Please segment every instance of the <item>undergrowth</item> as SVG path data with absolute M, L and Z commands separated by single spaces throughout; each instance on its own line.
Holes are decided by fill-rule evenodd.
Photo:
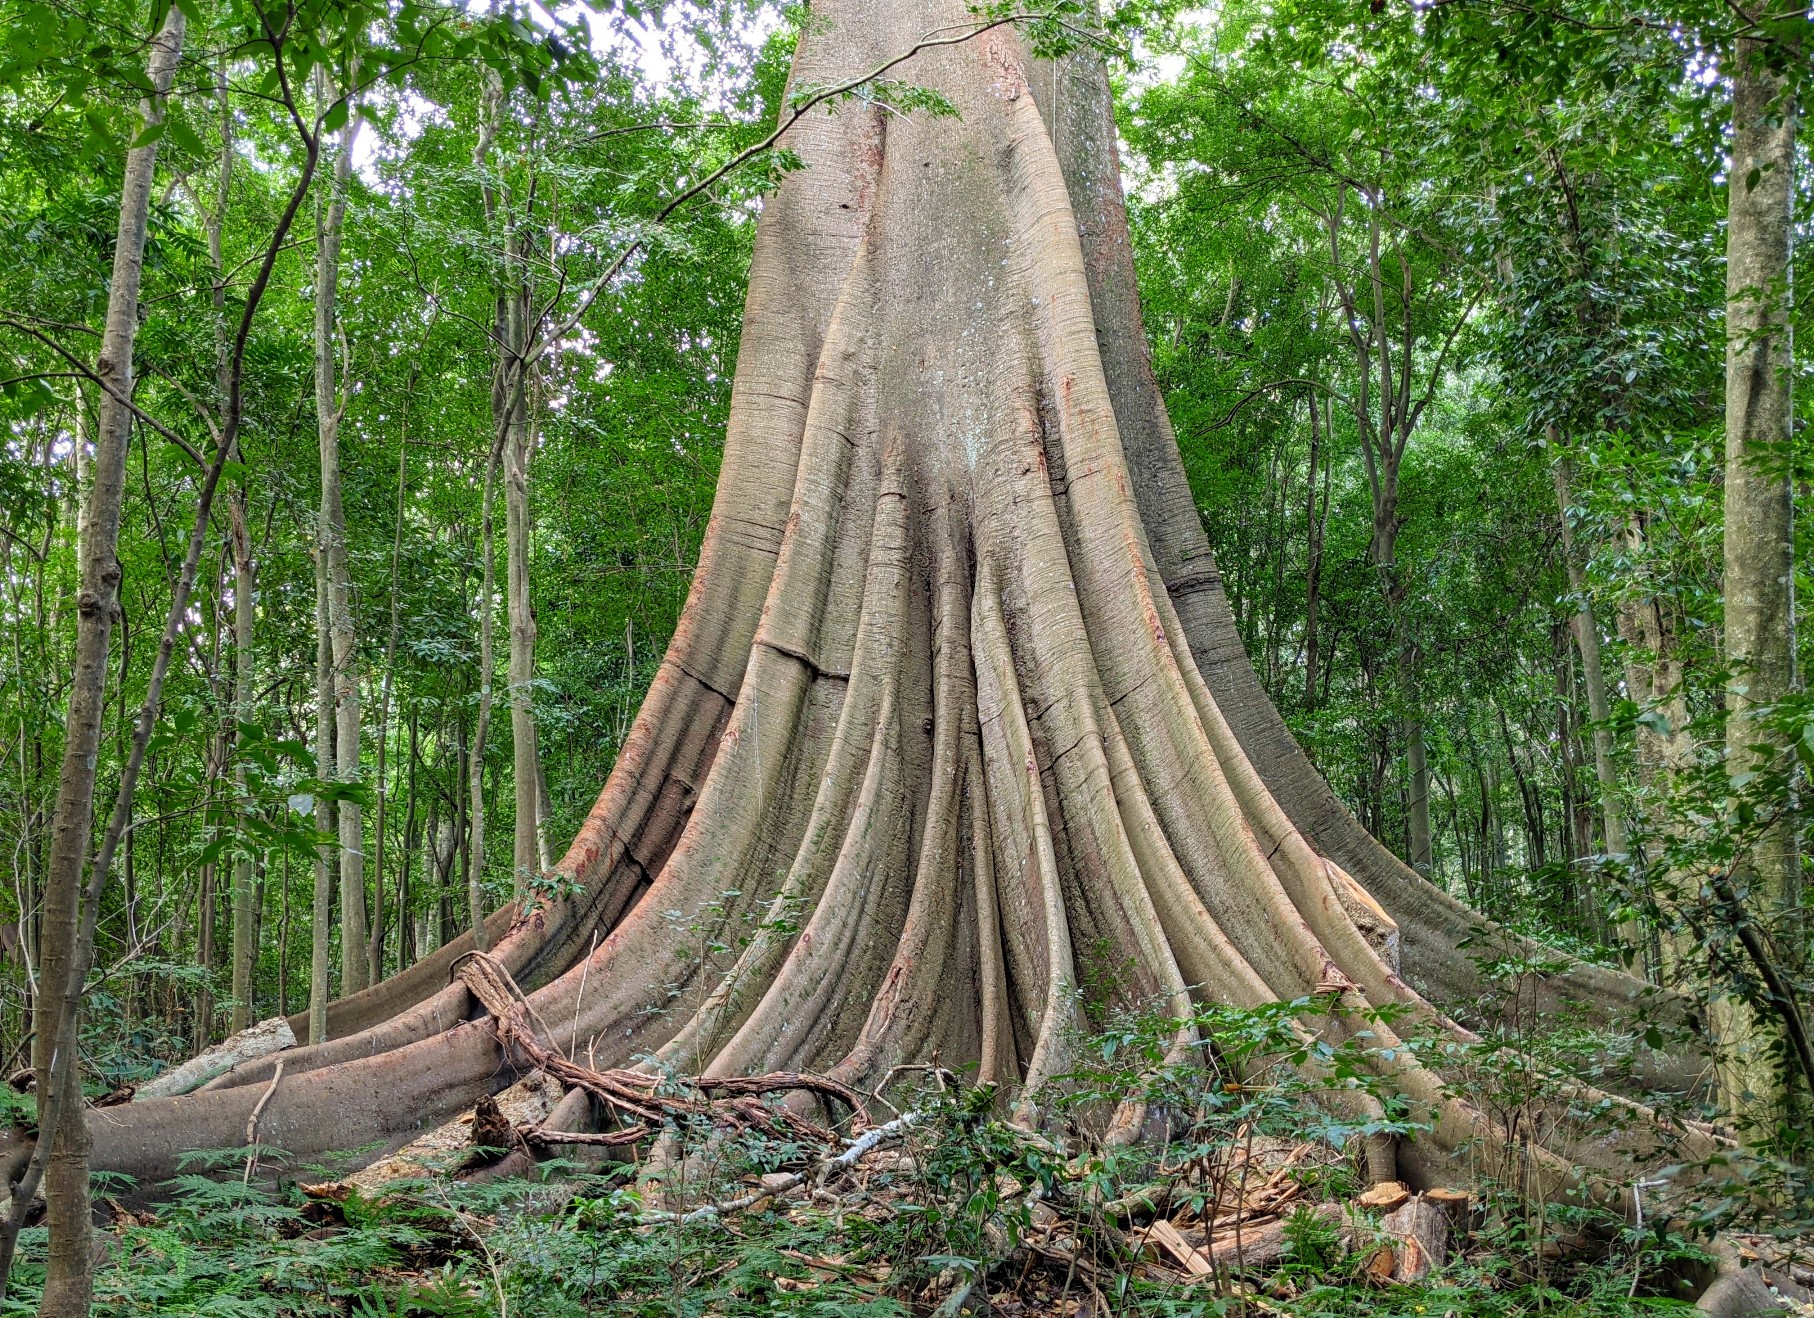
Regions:
M 286 1166 L 278 1150 L 259 1150 L 260 1177 L 242 1177 L 246 1149 L 201 1155 L 143 1211 L 119 1204 L 133 1187 L 97 1185 L 115 1219 L 97 1235 L 107 1254 L 97 1276 L 97 1313 L 269 1318 L 343 1314 L 352 1318 L 562 1318 L 605 1314 L 700 1318 L 782 1313 L 860 1318 L 1040 1314 L 1071 1318 L 1366 1314 L 1458 1318 L 1564 1313 L 1594 1318 L 1688 1310 L 1664 1294 L 1673 1265 L 1696 1256 L 1695 1245 L 1652 1220 L 1641 1230 L 1581 1206 L 1535 1206 L 1516 1193 L 1517 1169 L 1467 1168 L 1475 1208 L 1453 1257 L 1421 1285 L 1378 1281 L 1379 1225 L 1351 1205 L 1366 1183 L 1360 1149 L 1367 1137 L 1418 1138 L 1418 1123 L 1386 1101 L 1372 1121 L 1337 1118 L 1336 1090 L 1371 1090 L 1368 1031 L 1323 1044 L 1324 1007 L 1307 1000 L 1248 1011 L 1206 1006 L 1191 1023 L 1204 1043 L 1181 1060 L 1169 1050 L 1181 1023 L 1152 1012 L 1127 1014 L 1075 1048 L 1081 1062 L 1043 1102 L 1045 1135 L 1009 1123 L 994 1089 L 933 1068 L 888 1095 L 917 1118 L 901 1139 L 820 1187 L 699 1221 L 657 1220 L 684 1180 L 685 1203 L 724 1202 L 778 1171 L 811 1167 L 826 1151 L 704 1128 L 669 1127 L 667 1186 L 621 1163 L 548 1161 L 529 1179 L 475 1181 L 442 1174 L 328 1200 L 302 1189 L 335 1169 Z M 1263 1266 L 1237 1269 L 1226 1256 L 1196 1280 L 1152 1242 L 1154 1220 L 1197 1225 L 1251 1212 L 1252 1232 L 1265 1220 L 1282 1242 Z M 1541 1075 L 1533 1035 L 1484 1042 L 1473 1078 L 1484 1106 L 1525 1100 Z M 1 1318 L 32 1313 L 42 1277 L 42 1228 L 28 1232 Z M 1114 1103 L 1132 1095 L 1151 1103 L 1146 1140 L 1115 1149 L 1097 1138 Z

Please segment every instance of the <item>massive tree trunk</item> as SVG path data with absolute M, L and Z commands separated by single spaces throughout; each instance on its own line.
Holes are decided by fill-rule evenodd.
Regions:
M 896 73 L 948 96 L 958 117 L 904 117 L 859 104 L 805 117 L 787 135 L 802 164 L 768 202 L 759 225 L 719 492 L 689 600 L 667 655 L 599 801 L 558 867 L 579 893 L 494 913 L 486 930 L 558 1046 L 614 1066 L 648 1054 L 690 1073 L 810 1068 L 868 1088 L 902 1061 L 967 1059 L 1016 1092 L 1022 1118 L 1038 1119 L 1040 1086 L 1068 1066 L 1081 986 L 1118 979 L 1124 1000 L 1185 1006 L 1192 995 L 1245 1005 L 1332 993 L 1348 1008 L 1330 1029 L 1341 1038 L 1369 1005 L 1399 1004 L 1415 1025 L 1456 1030 L 1440 1012 L 1482 988 L 1461 944 L 1481 921 L 1391 857 L 1337 801 L 1286 732 L 1242 652 L 1151 371 L 1138 313 L 1105 72 L 1087 55 L 1037 62 L 1005 25 L 959 42 L 964 6 L 824 0 L 795 60 L 796 86 L 857 76 L 939 28 L 947 36 Z M 262 1058 L 183 1098 L 151 1100 L 93 1123 L 99 1164 L 155 1183 L 183 1150 L 235 1144 L 262 1099 L 259 1139 L 301 1152 L 398 1143 L 511 1080 L 496 1032 L 452 969 L 470 935 L 329 1011 L 329 1043 L 287 1052 L 282 1085 Z M 1401 1050 L 1388 1079 L 1435 1127 L 1402 1153 L 1409 1176 L 1441 1176 L 1446 1154 L 1483 1129 L 1476 1113 Z M 1553 1008 L 1570 992 L 1603 1017 L 1643 990 L 1633 978 L 1581 965 L 1536 987 L 1526 1005 Z M 1610 1145 L 1569 1145 L 1569 1159 L 1618 1164 Z
M 1757 748 L 1771 739 L 1751 712 L 1788 696 L 1793 682 L 1793 520 L 1789 462 L 1791 442 L 1789 286 L 1796 108 L 1782 78 L 1765 68 L 1763 42 L 1741 38 L 1735 53 L 1728 227 L 1724 572 L 1726 658 L 1732 673 L 1727 694 L 1726 771 L 1734 777 L 1758 771 L 1766 757 Z M 1729 1111 L 1748 1112 L 1768 1128 L 1782 1115 L 1784 1069 L 1774 1055 L 1781 1045 L 1779 1024 L 1736 1001 L 1716 1003 L 1713 1021 L 1725 1054 L 1720 1071 Z M 1800 942 L 1793 909 L 1801 902 L 1792 822 L 1784 816 L 1765 832 L 1743 864 L 1750 918 L 1775 940 L 1779 953 L 1794 957 Z

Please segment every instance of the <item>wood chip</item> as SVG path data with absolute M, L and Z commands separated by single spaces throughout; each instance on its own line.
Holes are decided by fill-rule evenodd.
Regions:
M 1402 1182 L 1390 1181 L 1377 1184 L 1358 1196 L 1355 1201 L 1360 1207 L 1371 1210 L 1389 1212 L 1400 1207 L 1410 1199 L 1410 1192 Z
M 1207 1257 L 1187 1242 L 1172 1223 L 1163 1219 L 1158 1219 L 1148 1228 L 1146 1236 L 1179 1263 L 1194 1277 L 1213 1275 L 1214 1266 Z

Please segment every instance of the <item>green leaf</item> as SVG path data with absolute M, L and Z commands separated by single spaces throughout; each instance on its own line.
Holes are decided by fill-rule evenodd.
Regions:
M 137 149 L 155 144 L 163 137 L 166 127 L 166 123 L 162 121 L 146 125 L 130 144 L 130 149 Z
M 179 119 L 169 119 L 166 123 L 169 135 L 176 146 L 187 154 L 199 156 L 205 154 L 206 148 L 200 137 Z

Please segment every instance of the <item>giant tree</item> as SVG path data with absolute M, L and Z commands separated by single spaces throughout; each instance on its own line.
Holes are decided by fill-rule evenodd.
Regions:
M 1135 293 L 1105 72 L 1089 50 L 1036 52 L 1010 21 L 977 19 L 961 6 L 827 0 L 801 41 L 778 144 L 795 165 L 762 209 L 719 490 L 685 613 L 614 769 L 558 869 L 566 880 L 491 915 L 487 960 L 466 936 L 328 1012 L 328 1041 L 242 1064 L 190 1095 L 150 1100 L 93 1123 L 98 1163 L 154 1183 L 185 1151 L 241 1141 L 256 1106 L 259 1140 L 301 1152 L 399 1142 L 508 1082 L 513 1053 L 486 976 L 508 971 L 558 1049 L 619 1066 L 643 1057 L 694 1074 L 813 1069 L 867 1089 L 908 1061 L 965 1059 L 1014 1093 L 1017 1119 L 1039 1121 L 1049 1086 L 1070 1064 L 1084 1007 L 1154 1003 L 1185 1017 L 1193 995 L 1247 1005 L 1321 995 L 1334 1002 L 1333 1039 L 1371 1028 L 1382 1081 L 1430 1121 L 1427 1137 L 1369 1151 L 1374 1176 L 1439 1177 L 1447 1153 L 1496 1130 L 1369 1009 L 1462 1038 L 1443 1010 L 1482 987 L 1464 945 L 1480 920 L 1390 855 L 1338 803 L 1280 722 L 1242 651 L 1150 368 Z M 1573 963 L 1530 989 L 1540 1006 L 1575 997 L 1603 1017 L 1631 1003 L 1638 981 Z M 1549 1186 L 1656 1149 L 1643 1122 L 1624 1138 L 1535 1152 Z M 825 105 L 885 72 L 930 90 L 952 114 L 909 113 L 865 99 Z M 1111 1129 L 1131 1138 L 1144 1114 L 1126 1106 Z M 634 244 L 595 281 L 599 288 L 628 264 Z M 656 224 L 709 183 L 663 203 Z

